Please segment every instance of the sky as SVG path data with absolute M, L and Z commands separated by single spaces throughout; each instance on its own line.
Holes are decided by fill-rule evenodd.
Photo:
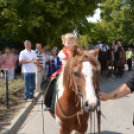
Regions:
M 89 20 L 87 21 L 93 22 L 97 22 L 97 20 L 100 20 L 100 16 L 101 10 L 99 8 L 95 10 L 95 14 L 91 17 L 87 18 Z

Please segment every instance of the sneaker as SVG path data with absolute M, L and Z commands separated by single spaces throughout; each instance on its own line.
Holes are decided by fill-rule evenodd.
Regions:
M 30 102 L 33 100 L 30 98 L 26 98 L 28 99 L 24 99 L 25 101 Z
M 37 98 L 33 96 L 31 97 L 29 98 L 35 100 L 37 99 Z

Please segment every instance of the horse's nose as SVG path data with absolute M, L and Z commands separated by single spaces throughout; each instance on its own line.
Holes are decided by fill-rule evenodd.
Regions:
M 89 103 L 89 101 L 86 101 L 84 105 L 85 105 L 85 107 L 86 111 L 91 112 L 89 111 L 94 111 L 97 106 L 97 101 L 95 102 Z

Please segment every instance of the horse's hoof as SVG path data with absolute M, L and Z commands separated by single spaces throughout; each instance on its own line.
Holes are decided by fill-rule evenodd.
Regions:
M 114 78 L 114 76 L 111 77 Z

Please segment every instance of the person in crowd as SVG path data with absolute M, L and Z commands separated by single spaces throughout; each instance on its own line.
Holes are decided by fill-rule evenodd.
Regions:
M 42 92 L 41 85 L 41 84 L 43 80 L 44 75 L 45 63 L 45 53 L 43 51 L 42 44 L 41 43 L 37 43 L 36 45 L 36 49 L 35 52 L 39 60 L 40 65 L 42 68 L 42 69 L 39 73 L 39 69 L 37 66 L 36 73 L 36 90 Z
M 22 64 L 19 63 L 19 57 L 20 51 L 18 50 L 15 51 L 16 59 L 17 60 L 18 58 L 17 68 L 16 72 L 17 74 L 21 74 L 21 70 Z
M 126 59 L 128 67 L 128 71 L 131 71 L 132 67 L 132 52 L 130 47 L 129 47 L 127 52 L 126 50 Z
M 110 46 L 113 51 L 115 51 L 115 43 L 111 43 L 113 44 Z
M 50 56 L 50 61 L 49 72 L 49 76 L 50 76 L 58 70 L 62 68 L 61 67 L 62 64 L 58 56 L 57 55 L 57 49 L 54 47 L 51 51 L 52 56 Z
M 107 51 L 109 49 L 108 44 L 107 46 L 105 41 L 104 41 L 102 46 L 101 51 Z
M 19 57 L 18 52 L 17 54 L 18 51 L 14 49 L 12 49 L 12 52 L 16 60 L 16 63 L 15 74 L 18 74 L 18 69 Z
M 89 44 L 88 47 L 89 53 L 92 53 L 94 50 L 94 48 L 92 44 Z
M 2 70 L 3 72 L 2 65 L 2 51 L 0 49 L 0 77 L 3 77 L 3 73 Z
M 50 53 L 48 49 L 48 48 L 47 44 L 44 48 L 45 58 L 45 65 L 44 76 L 44 80 L 45 80 L 49 79 L 48 75 L 49 71 L 50 57 Z
M 14 73 L 16 66 L 16 60 L 13 54 L 12 53 L 11 49 L 9 47 L 5 47 L 4 52 L 5 50 L 5 54 L 3 55 L 2 56 L 2 63 L 4 66 L 5 71 L 7 68 L 8 72 L 8 78 L 14 79 Z
M 115 45 L 115 52 L 117 52 L 119 47 L 121 47 L 122 46 L 120 40 L 119 42 L 118 40 L 117 45 Z
M 103 44 L 101 44 L 101 40 L 100 42 L 99 40 L 96 46 L 96 49 L 101 49 Z
M 24 42 L 25 50 L 21 51 L 19 58 L 19 63 L 22 64 L 23 64 L 24 72 L 25 88 L 25 98 L 24 98 L 25 100 L 29 99 L 34 98 L 34 95 L 35 81 L 36 65 L 39 67 L 39 72 L 43 69 L 40 66 L 38 58 L 35 52 L 36 51 L 31 50 L 31 41 L 29 40 L 27 40 Z

